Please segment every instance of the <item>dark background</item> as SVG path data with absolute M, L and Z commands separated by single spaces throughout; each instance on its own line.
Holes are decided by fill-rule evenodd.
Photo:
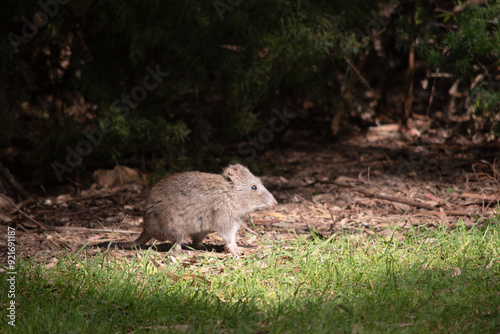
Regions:
M 192 169 L 217 171 L 230 161 L 239 161 L 262 173 L 279 173 L 265 157 L 269 149 L 314 145 L 336 145 L 340 138 L 361 134 L 374 125 L 393 124 L 408 143 L 415 143 L 426 130 L 443 129 L 435 135 L 448 143 L 457 143 L 457 138 L 466 138 L 476 145 L 497 145 L 500 73 L 499 1 L 472 1 L 462 6 L 456 1 L 248 1 L 111 1 L 24 0 L 3 2 L 1 6 L 0 83 L 0 157 L 3 192 L 15 197 L 24 197 L 11 180 L 17 180 L 25 189 L 37 191 L 66 184 L 90 185 L 95 169 L 126 165 L 147 173 L 153 182 L 168 173 Z M 416 128 L 415 120 L 426 120 L 427 128 Z M 278 116 L 288 112 L 292 117 L 283 119 Z

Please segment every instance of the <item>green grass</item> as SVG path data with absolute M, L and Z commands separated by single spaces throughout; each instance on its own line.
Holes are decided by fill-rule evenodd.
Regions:
M 383 238 L 376 236 L 361 239 L 339 234 L 324 240 L 304 236 L 273 241 L 261 240 L 266 249 L 241 258 L 221 260 L 214 256 L 198 256 L 196 264 L 185 264 L 180 256 L 173 262 L 169 254 L 145 251 L 130 259 L 114 253 L 87 258 L 83 249 L 79 254 L 63 254 L 53 268 L 24 258 L 18 266 L 16 333 L 108 333 L 120 332 L 217 333 L 231 332 L 252 333 L 500 333 L 500 227 L 497 221 L 485 227 L 468 229 L 460 227 L 454 230 L 438 228 L 431 230 L 420 227 L 404 231 L 404 238 Z M 2 303 L 8 301 L 6 279 L 0 281 Z M 5 313 L 1 312 L 3 332 L 15 332 L 6 323 Z

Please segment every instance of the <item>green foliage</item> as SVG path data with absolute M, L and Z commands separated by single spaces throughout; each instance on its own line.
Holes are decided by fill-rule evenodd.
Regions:
M 238 141 L 264 125 L 273 108 L 281 109 L 293 98 L 322 103 L 337 102 L 331 112 L 343 111 L 339 78 L 345 78 L 351 73 L 344 59 L 352 59 L 370 38 L 357 35 L 358 27 L 379 20 L 372 15 L 387 1 L 356 0 L 348 2 L 314 1 L 243 1 L 236 5 L 224 2 L 201 2 L 146 0 L 69 2 L 52 9 L 55 13 L 31 36 L 12 46 L 12 32 L 21 38 L 25 24 L 41 18 L 33 14 L 41 10 L 38 0 L 21 0 L 3 4 L 1 13 L 3 37 L 0 41 L 0 149 L 15 145 L 27 160 L 26 168 L 47 175 L 53 161 L 65 162 L 68 147 L 75 149 L 84 138 L 82 131 L 96 129 L 107 120 L 113 120 L 114 127 L 83 161 L 79 169 L 95 160 L 113 162 L 115 158 L 145 167 L 145 161 L 162 160 L 172 166 L 188 157 L 199 162 L 219 151 L 218 144 L 225 141 Z M 498 88 L 500 41 L 498 30 L 500 3 L 492 0 L 479 7 L 469 5 L 461 12 L 437 12 L 425 1 L 401 1 L 399 14 L 381 25 L 380 34 L 394 34 L 396 47 L 406 52 L 412 38 L 416 39 L 419 54 L 432 66 L 461 79 L 461 88 L 469 91 L 470 107 L 478 113 L 494 116 L 499 111 L 500 92 Z M 123 113 L 124 96 L 133 95 L 151 73 L 148 68 L 168 72 L 140 101 L 131 100 L 128 113 Z M 407 19 L 413 16 L 414 24 Z
M 419 53 L 426 58 L 431 66 L 439 69 L 441 73 L 449 73 L 463 82 L 463 86 L 470 94 L 471 98 L 470 107 L 479 114 L 487 114 L 494 116 L 500 112 L 500 82 L 494 82 L 493 78 L 500 76 L 500 34 L 499 30 L 500 2 L 496 1 L 489 1 L 483 6 L 468 5 L 464 10 L 457 13 L 448 13 L 439 15 L 437 19 L 441 21 L 445 31 L 436 28 L 436 25 L 429 27 L 433 32 L 420 44 Z
M 213 2 L 163 1 L 156 0 L 98 1 L 71 2 L 58 6 L 57 11 L 35 35 L 18 44 L 16 54 L 7 35 L 10 31 L 21 37 L 25 17 L 32 22 L 34 13 L 41 10 L 37 0 L 23 0 L 2 6 L 2 29 L 5 33 L 0 45 L 0 65 L 5 71 L 0 81 L 2 116 L 0 144 L 4 147 L 24 136 L 31 144 L 21 148 L 40 153 L 35 158 L 42 170 L 55 160 L 64 162 L 67 144 L 73 148 L 83 139 L 81 131 L 97 128 L 107 116 L 114 121 L 116 127 L 86 159 L 112 160 L 117 156 L 128 161 L 136 161 L 153 156 L 159 159 L 171 159 L 172 152 L 184 152 L 176 156 L 197 153 L 198 132 L 194 119 L 203 119 L 204 123 L 216 131 L 218 140 L 240 138 L 257 129 L 268 111 L 277 106 L 284 106 L 287 97 L 294 95 L 308 96 L 312 99 L 331 99 L 338 95 L 340 84 L 332 79 L 345 70 L 344 55 L 353 53 L 360 47 L 352 28 L 369 20 L 369 11 L 377 6 L 377 2 L 358 0 L 348 4 L 342 2 L 260 1 L 242 2 L 219 15 Z M 142 84 L 150 66 L 170 74 L 156 87 L 125 116 L 117 114 L 115 101 Z M 33 135 L 19 119 L 28 118 L 30 124 L 43 124 L 40 135 L 47 140 L 32 140 Z M 57 128 L 67 129 L 69 135 L 63 139 L 53 130 Z M 48 148 L 39 145 L 53 145 Z

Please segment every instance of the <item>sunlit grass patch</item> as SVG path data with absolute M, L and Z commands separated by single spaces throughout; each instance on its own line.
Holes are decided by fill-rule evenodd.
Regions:
M 381 237 L 377 235 L 362 238 L 339 234 L 324 238 L 303 236 L 275 241 L 261 240 L 266 246 L 262 250 L 238 259 L 224 259 L 195 252 L 191 255 L 176 255 L 147 251 L 138 252 L 137 256 L 127 257 L 117 252 L 103 253 L 89 259 L 83 250 L 77 254 L 66 254 L 55 260 L 49 258 L 43 265 L 24 258 L 18 267 L 16 328 L 2 326 L 9 332 L 121 332 L 134 331 L 208 333 L 232 332 L 253 333 L 343 332 L 348 333 L 376 332 L 385 333 L 390 332 L 495 333 L 500 331 L 500 228 L 495 220 L 489 225 L 470 229 L 460 226 L 454 230 L 443 228 L 427 229 L 417 227 L 402 231 L 403 238 Z M 2 300 L 6 300 L 6 280 L 1 281 Z

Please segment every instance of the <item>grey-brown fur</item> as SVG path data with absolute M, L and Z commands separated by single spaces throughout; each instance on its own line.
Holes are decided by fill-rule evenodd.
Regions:
M 146 203 L 142 234 L 133 243 L 117 243 L 112 245 L 123 248 L 131 248 L 145 244 L 153 238 L 159 241 L 167 240 L 176 243 L 175 251 L 180 251 L 182 243 L 191 237 L 195 248 L 197 248 L 206 235 L 213 230 L 219 233 L 226 243 L 226 247 L 233 255 L 238 255 L 239 251 L 236 242 L 236 234 L 244 218 L 250 213 L 256 210 L 276 206 L 277 202 L 272 195 L 262 184 L 259 178 L 255 176 L 244 166 L 237 164 L 226 167 L 221 174 L 213 174 L 198 172 L 185 172 L 172 175 L 162 180 L 152 188 Z

